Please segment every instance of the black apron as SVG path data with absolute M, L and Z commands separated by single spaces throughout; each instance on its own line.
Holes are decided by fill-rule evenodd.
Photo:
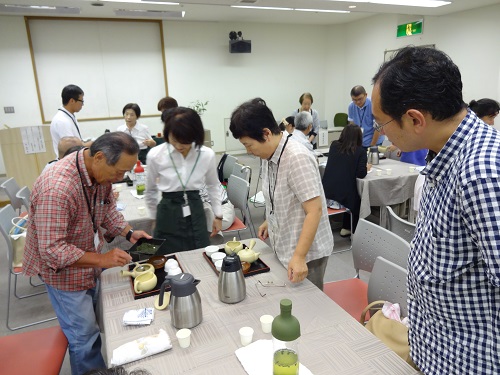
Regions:
M 158 205 L 156 219 L 156 226 L 154 232 L 154 238 L 166 239 L 167 243 L 162 254 L 167 254 L 206 247 L 210 244 L 203 204 L 198 191 L 187 191 L 188 200 L 191 213 L 190 216 L 184 217 L 182 207 L 184 202 L 184 191 L 162 193 L 162 199 Z

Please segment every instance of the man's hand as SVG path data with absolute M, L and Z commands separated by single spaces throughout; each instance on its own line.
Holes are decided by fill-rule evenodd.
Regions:
M 130 241 L 130 242 L 134 244 L 141 238 L 152 239 L 152 236 L 151 236 L 147 233 L 145 231 L 139 230 L 134 230 L 134 231 L 131 236 Z
M 303 281 L 307 277 L 308 273 L 308 268 L 304 257 L 299 256 L 294 254 L 291 259 L 288 265 L 288 279 L 293 283 L 297 283 Z
M 124 266 L 132 261 L 132 257 L 126 252 L 117 248 L 115 248 L 110 251 L 104 254 L 100 254 L 100 266 L 103 268 L 110 268 L 120 266 Z
M 266 219 L 258 229 L 258 238 L 264 241 L 268 238 L 268 223 Z

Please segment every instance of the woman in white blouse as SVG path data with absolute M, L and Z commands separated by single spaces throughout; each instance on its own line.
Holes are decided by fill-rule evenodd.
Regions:
M 219 192 L 219 181 L 217 175 L 215 155 L 213 150 L 204 146 L 204 129 L 199 115 L 193 109 L 182 107 L 178 107 L 167 110 L 162 113 L 162 120 L 164 124 L 164 135 L 166 142 L 156 147 L 149 152 L 147 158 L 148 171 L 145 198 L 148 209 L 152 217 L 156 218 L 154 237 L 168 240 L 166 248 L 168 253 L 199 248 L 209 245 L 209 240 L 202 201 L 199 192 L 205 182 L 215 216 L 213 223 L 211 236 L 215 236 L 221 229 L 222 217 L 221 198 Z M 160 202 L 158 192 L 162 193 Z
M 150 148 L 156 146 L 156 142 L 152 138 L 147 126 L 139 123 L 136 121 L 140 118 L 141 112 L 140 107 L 135 103 L 129 103 L 124 106 L 122 113 L 125 120 L 125 124 L 118 127 L 117 131 L 127 132 L 129 134 L 138 142 L 140 149 L 138 157 L 142 164 L 146 164 L 146 156 Z

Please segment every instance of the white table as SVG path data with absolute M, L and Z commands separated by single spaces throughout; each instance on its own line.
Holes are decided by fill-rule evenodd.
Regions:
M 203 249 L 177 253 L 177 257 L 185 270 L 201 281 L 198 287 L 202 302 L 203 322 L 192 330 L 191 346 L 187 349 L 181 349 L 175 336 L 176 329 L 172 326 L 169 310 L 155 311 L 155 319 L 151 325 L 144 327 L 124 326 L 120 323 L 126 310 L 153 307 L 154 296 L 134 301 L 129 279 L 120 275 L 121 268 L 107 269 L 102 275 L 98 314 L 101 328 L 104 333 L 104 344 L 109 364 L 113 349 L 136 339 L 157 333 L 160 328 L 165 329 L 172 340 L 173 348 L 167 351 L 127 365 L 126 369 L 143 368 L 154 374 L 195 374 L 234 375 L 246 373 L 233 352 L 241 346 L 238 331 L 243 325 L 254 328 L 254 340 L 271 338 L 271 334 L 264 334 L 260 327 L 259 317 L 264 314 L 279 315 L 279 301 L 283 298 L 291 298 L 293 305 L 292 311 L 301 324 L 300 360 L 316 375 L 346 374 L 367 375 L 418 374 L 414 370 L 383 344 L 328 297 L 307 280 L 298 285 L 288 283 L 286 269 L 281 265 L 272 251 L 264 242 L 258 240 L 254 250 L 262 252 L 261 257 L 272 271 L 246 278 L 247 298 L 238 304 L 226 304 L 219 301 L 217 291 L 218 278 L 202 255 Z M 258 279 L 264 283 L 271 281 L 277 284 L 286 283 L 285 287 L 258 288 L 267 295 L 262 297 L 256 287 Z
M 366 177 L 362 179 L 357 179 L 357 186 L 361 199 L 360 218 L 365 218 L 371 214 L 371 206 L 381 206 L 380 219 L 380 225 L 386 227 L 387 215 L 385 208 L 387 206 L 402 203 L 413 197 L 415 182 L 419 173 L 417 170 L 411 172 L 409 167 L 417 167 L 416 165 L 402 162 L 391 159 L 382 159 L 379 164 L 372 167 L 372 172 L 368 173 Z M 391 169 L 391 175 L 387 174 L 386 169 Z M 381 170 L 382 176 L 376 173 Z

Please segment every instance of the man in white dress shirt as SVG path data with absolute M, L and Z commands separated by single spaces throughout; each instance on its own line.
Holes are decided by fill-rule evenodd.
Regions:
M 62 106 L 53 118 L 51 123 L 50 130 L 52 138 L 53 147 L 56 157 L 58 157 L 58 145 L 62 137 L 77 137 L 82 139 L 78 123 L 74 114 L 80 111 L 84 104 L 84 93 L 82 89 L 75 85 L 68 85 L 63 88 L 61 95 L 62 99 Z M 92 144 L 92 140 L 87 142 L 83 142 L 83 146 L 88 147 Z

